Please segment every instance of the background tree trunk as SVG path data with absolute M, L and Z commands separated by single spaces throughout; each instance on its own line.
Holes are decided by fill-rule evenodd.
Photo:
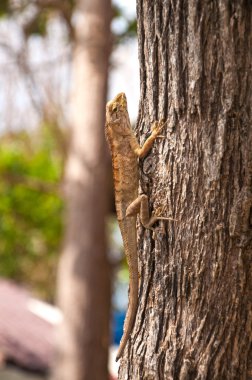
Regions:
M 171 221 L 165 225 L 166 235 L 156 232 L 156 236 L 139 225 L 139 239 L 140 303 L 132 336 L 121 363 L 119 379 L 214 380 L 231 380 L 252 379 L 252 353 L 251 349 L 252 329 L 252 243 L 252 183 L 251 72 L 252 30 L 251 25 L 252 7 L 250 1 L 169 1 L 137 0 L 140 69 L 141 75 L 141 97 L 137 131 L 142 142 L 150 132 L 150 125 L 154 120 L 167 119 L 166 138 L 156 142 L 149 156 L 140 162 L 141 190 L 150 197 L 152 210 L 177 219 L 176 223 Z
M 60 380 L 99 380 L 108 378 L 109 317 L 110 293 L 109 268 L 106 256 L 105 231 L 104 222 L 107 198 L 106 188 L 105 147 L 104 138 L 105 108 L 107 89 L 108 60 L 110 51 L 110 29 L 111 5 L 109 0 L 102 1 L 96 0 L 79 0 L 77 4 L 76 15 L 74 62 L 73 66 L 74 82 L 72 103 L 73 109 L 72 140 L 66 169 L 65 180 L 67 203 L 65 242 L 59 268 L 58 285 L 58 302 L 64 314 L 64 321 L 59 331 L 55 365 L 54 378 Z

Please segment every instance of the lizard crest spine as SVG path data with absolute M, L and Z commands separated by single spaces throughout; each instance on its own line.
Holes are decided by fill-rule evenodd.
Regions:
M 124 93 L 119 93 L 113 100 L 107 103 L 106 110 L 106 118 L 105 133 L 111 153 L 113 170 L 115 197 L 115 202 L 118 221 L 122 236 L 124 248 L 129 268 L 129 303 L 124 325 L 124 332 L 120 344 L 116 362 L 122 355 L 130 335 L 133 327 L 137 311 L 138 301 L 138 264 L 137 249 L 136 216 L 140 212 L 140 218 L 143 225 L 148 228 L 159 219 L 170 219 L 154 216 L 149 219 L 149 214 L 148 199 L 146 195 L 142 195 L 138 196 L 138 186 L 139 182 L 138 169 L 138 158 L 142 158 L 147 154 L 156 138 L 165 124 L 156 122 L 153 125 L 151 134 L 142 147 L 140 147 L 131 127 L 127 107 L 127 101 Z

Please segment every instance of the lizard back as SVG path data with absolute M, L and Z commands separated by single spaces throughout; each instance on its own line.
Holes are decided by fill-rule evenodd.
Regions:
M 118 221 L 123 241 L 124 248 L 129 268 L 129 304 L 124 325 L 124 333 L 122 338 L 117 356 L 117 360 L 121 357 L 134 324 L 137 309 L 138 299 L 138 268 L 137 247 L 136 224 L 136 216 L 126 216 L 127 207 L 137 198 L 138 192 L 138 160 L 136 155 L 133 150 L 132 146 L 136 139 L 131 128 L 128 114 L 126 98 L 122 92 L 113 100 L 107 104 L 106 113 L 106 120 L 105 133 L 111 151 L 113 172 L 115 195 L 115 203 Z

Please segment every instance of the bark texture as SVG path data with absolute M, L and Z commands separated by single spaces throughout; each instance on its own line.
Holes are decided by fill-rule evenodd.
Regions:
M 104 221 L 107 199 L 105 145 L 104 138 L 105 108 L 107 89 L 108 60 L 110 51 L 110 29 L 111 7 L 110 0 L 78 0 L 76 12 L 75 43 L 73 70 L 74 81 L 72 102 L 73 110 L 72 138 L 65 176 L 65 186 L 67 203 L 66 222 L 66 236 L 59 268 L 58 285 L 58 302 L 64 314 L 64 321 L 58 332 L 58 339 L 55 364 L 54 379 L 61 380 L 98 380 L 108 378 L 109 317 L 110 293 L 109 267 L 106 256 L 106 251 Z
M 157 230 L 155 235 L 139 226 L 139 268 L 140 276 L 139 307 L 133 332 L 121 363 L 119 379 L 214 380 L 252 380 L 252 160 L 251 92 L 252 24 L 252 3 L 248 1 L 199 1 L 137 0 L 137 9 L 141 83 L 141 96 L 137 131 L 140 141 L 144 141 L 150 132 L 150 126 L 153 121 L 163 119 L 167 121 L 165 138 L 156 142 L 149 156 L 140 162 L 141 190 L 150 197 L 152 210 L 178 220 L 164 224 L 166 235 Z

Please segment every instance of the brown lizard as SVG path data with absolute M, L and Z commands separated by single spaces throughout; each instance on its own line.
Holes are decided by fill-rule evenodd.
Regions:
M 140 147 L 131 127 L 127 107 L 127 101 L 124 93 L 119 93 L 112 101 L 108 102 L 106 109 L 106 120 L 105 133 L 111 151 L 112 159 L 115 194 L 115 201 L 117 217 L 123 240 L 124 247 L 129 267 L 129 304 L 124 325 L 124 333 L 120 343 L 116 361 L 121 357 L 133 327 L 137 309 L 138 301 L 138 267 L 137 246 L 136 223 L 136 214 L 140 212 L 140 220 L 144 227 L 149 228 L 159 219 L 171 219 L 155 216 L 149 217 L 149 209 L 147 196 L 143 194 L 138 196 L 139 175 L 138 174 L 138 157 L 141 158 L 147 154 L 156 138 L 165 124 L 156 122 L 153 125 L 151 134 L 142 147 Z

